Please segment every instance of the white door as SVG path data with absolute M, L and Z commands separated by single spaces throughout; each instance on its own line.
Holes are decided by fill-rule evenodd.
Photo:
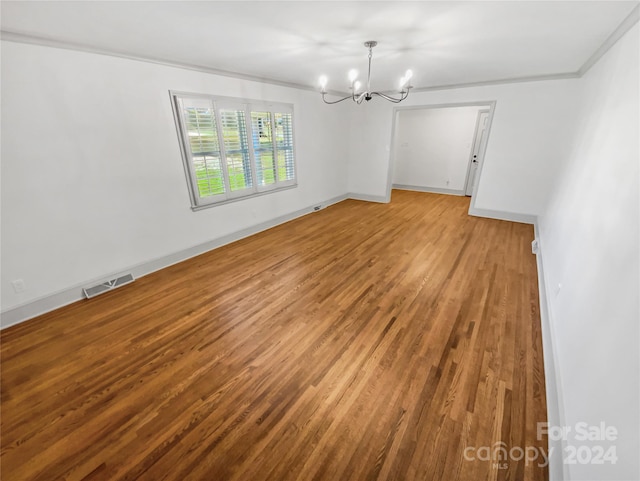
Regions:
M 480 157 L 483 151 L 487 136 L 488 130 L 489 110 L 482 110 L 478 112 L 478 118 L 472 149 L 472 155 L 465 190 L 465 196 L 471 196 L 473 192 L 475 184 L 477 181 L 477 171 L 480 161 Z

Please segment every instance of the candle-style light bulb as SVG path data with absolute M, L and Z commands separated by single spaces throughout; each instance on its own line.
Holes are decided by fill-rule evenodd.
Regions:
M 319 79 L 319 84 L 323 92 L 326 90 L 328 79 L 326 75 L 322 75 Z
M 358 71 L 355 69 L 351 69 L 348 74 L 349 81 L 353 84 L 356 79 L 357 79 L 358 75 Z

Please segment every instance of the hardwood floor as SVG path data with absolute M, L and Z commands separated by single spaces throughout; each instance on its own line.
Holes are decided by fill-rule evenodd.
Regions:
M 536 440 L 536 423 L 546 421 L 545 396 L 535 258 L 531 253 L 532 226 L 467 216 L 468 198 L 394 190 L 391 205 L 349 200 L 152 274 L 114 292 L 69 306 L 2 331 L 2 433 L 1 472 L 3 480 L 293 480 L 546 480 L 548 471 L 536 462 L 483 460 L 472 449 L 504 442 L 507 447 L 546 447 L 546 439 Z

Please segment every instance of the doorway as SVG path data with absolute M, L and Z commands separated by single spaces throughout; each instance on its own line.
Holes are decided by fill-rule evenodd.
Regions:
M 391 199 L 391 189 L 424 191 L 471 197 L 470 207 L 474 208 L 476 191 L 480 181 L 485 151 L 489 140 L 489 135 L 496 101 L 480 101 L 465 103 L 396 107 L 393 112 L 393 117 L 389 166 L 387 182 L 387 199 Z

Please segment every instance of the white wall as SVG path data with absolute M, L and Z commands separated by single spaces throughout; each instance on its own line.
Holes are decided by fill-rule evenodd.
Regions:
M 568 466 L 572 480 L 640 480 L 639 453 L 640 406 L 639 331 L 640 316 L 639 297 L 640 290 L 639 183 L 639 36 L 637 23 L 577 84 L 580 103 L 577 128 L 571 139 L 573 148 L 556 171 L 558 178 L 539 223 L 539 228 L 552 333 L 557 359 L 560 391 L 564 400 L 565 424 L 573 427 L 578 421 L 596 425 L 602 421 L 616 428 L 620 433 L 617 441 L 594 443 L 606 446 L 615 445 L 619 459 L 615 465 L 576 464 Z M 568 441 L 575 446 L 583 445 L 570 435 Z
M 349 124 L 346 106 L 325 107 L 317 93 L 107 56 L 4 41 L 2 45 L 2 311 L 54 293 L 205 242 L 346 193 L 347 183 L 345 171 Z M 168 93 L 168 89 L 294 103 L 295 139 L 299 186 L 295 188 L 192 213 Z M 27 288 L 22 294 L 15 294 L 9 281 L 23 278 Z
M 391 144 L 392 117 L 393 111 L 389 104 L 381 99 L 375 99 L 370 102 L 351 109 L 350 116 L 350 133 L 348 173 L 348 191 L 357 194 L 367 197 L 385 201 L 387 192 L 387 181 Z
M 455 107 L 446 108 L 399 110 L 397 114 L 393 147 L 394 171 L 393 184 L 460 191 L 464 190 L 470 159 L 479 107 Z
M 519 83 L 412 93 L 402 105 L 407 106 L 497 101 L 475 203 L 475 208 L 534 215 L 541 213 L 559 165 L 568 154 L 571 144 L 569 140 L 574 123 L 577 97 L 575 90 L 579 79 Z M 387 196 L 393 105 L 376 99 L 352 112 L 352 129 L 357 127 L 360 132 L 353 131 L 350 148 L 349 191 L 383 199 Z

